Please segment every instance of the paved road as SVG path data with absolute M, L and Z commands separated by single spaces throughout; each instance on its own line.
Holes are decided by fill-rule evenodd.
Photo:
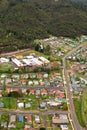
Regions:
M 29 89 L 33 89 L 37 90 L 40 89 L 38 90 L 43 89 L 47 89 L 48 90 L 53 89 L 57 90 L 55 89 L 59 89 L 56 85 L 54 86 L 48 86 L 50 87 L 44 86 L 7 86 L 7 88 L 17 88 L 21 89 L 22 88 Z M 61 89 L 62 89 L 62 88 L 61 87 Z
M 22 111 L 18 110 L 14 111 L 6 111 L 2 110 L 4 111 L 0 110 L 0 114 L 9 114 L 22 115 L 35 114 L 40 114 L 44 116 L 48 115 L 52 114 L 50 115 L 59 114 L 69 114 L 69 112 L 67 111 L 62 111 L 58 110 L 60 111 L 56 110 L 50 110 L 42 112 L 40 111 L 31 111 L 33 110 L 29 111 Z
M 64 57 L 62 61 L 63 61 L 63 67 L 64 75 L 66 83 L 67 88 L 66 86 L 67 94 L 67 98 L 70 100 L 68 101 L 70 105 L 69 104 L 70 108 L 70 112 L 71 116 L 74 126 L 75 130 L 87 130 L 86 128 L 82 128 L 79 123 L 77 119 L 74 106 L 72 98 L 72 92 L 70 90 L 70 86 L 71 88 L 69 79 L 66 68 L 66 63 L 65 62 L 67 57 L 71 55 L 79 49 L 80 49 L 85 45 L 81 45 L 77 47 L 70 52 Z

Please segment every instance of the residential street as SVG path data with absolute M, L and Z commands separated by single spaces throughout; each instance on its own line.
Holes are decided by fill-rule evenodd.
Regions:
M 78 47 L 74 49 L 66 55 L 63 59 L 63 68 L 64 76 L 66 83 L 66 87 L 68 102 L 69 104 L 71 117 L 74 127 L 75 130 L 87 130 L 87 129 L 81 127 L 77 119 L 74 106 L 72 98 L 72 92 L 70 90 L 70 86 L 71 88 L 69 78 L 67 72 L 66 65 L 65 61 L 66 63 L 66 58 L 75 52 L 79 49 L 82 49 L 80 48 L 84 46 L 85 45 L 82 45 L 78 46 Z

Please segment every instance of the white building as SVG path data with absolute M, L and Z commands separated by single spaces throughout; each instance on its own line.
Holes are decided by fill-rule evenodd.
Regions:
M 9 61 L 9 59 L 2 57 L 0 59 L 0 63 L 8 63 Z
M 24 66 L 18 59 L 14 58 L 12 58 L 12 62 L 19 68 L 23 68 Z
M 43 57 L 39 57 L 39 61 L 40 60 L 45 64 L 49 64 L 50 62 L 50 61 Z

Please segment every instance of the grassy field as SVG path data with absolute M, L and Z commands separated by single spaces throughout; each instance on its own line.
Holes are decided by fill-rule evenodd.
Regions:
M 74 102 L 76 113 L 77 117 L 79 122 L 82 127 L 86 127 L 86 126 L 83 119 L 82 114 L 82 98 L 78 99 L 75 99 Z
M 0 64 L 0 73 L 2 73 L 12 71 L 14 70 L 14 68 L 12 64 L 13 63 L 2 63 L 4 64 Z
M 87 120 L 87 87 L 85 90 L 84 88 L 83 94 L 83 98 L 84 108 L 84 112 L 86 120 Z

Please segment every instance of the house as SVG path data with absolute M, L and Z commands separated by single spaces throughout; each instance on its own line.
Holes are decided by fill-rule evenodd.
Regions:
M 30 125 L 32 122 L 32 116 L 31 115 L 27 115 L 26 117 L 25 115 L 25 118 Z
M 61 104 L 61 103 L 66 102 L 66 98 L 61 98 L 57 97 L 59 98 L 55 98 L 55 101 Z
M 42 72 L 41 74 L 40 72 L 37 76 L 37 78 L 40 78 L 40 80 L 43 76 Z
M 49 101 L 48 100 L 47 105 L 53 106 L 57 106 L 62 104 L 61 103 L 57 101 Z
M 30 73 L 30 78 L 37 78 L 37 74 L 36 73 L 32 73 L 31 75 Z
M 2 102 L 0 102 L 0 108 L 4 107 L 4 103 Z
M 81 82 L 85 82 L 83 83 L 87 84 L 87 79 L 85 78 L 80 77 Z
M 50 82 L 45 81 L 45 85 L 48 86 L 50 86 Z
M 69 123 L 69 121 L 67 117 L 67 115 L 61 115 L 57 116 L 55 114 L 52 118 L 52 122 L 55 124 L 65 124 Z
M 30 128 L 32 127 L 29 125 L 25 125 L 25 126 L 24 130 L 34 130 Z
M 19 88 L 14 88 L 14 90 L 12 91 L 18 92 L 19 90 Z
M 5 84 L 12 84 L 12 80 L 10 78 L 6 78 L 5 80 Z
M 68 130 L 68 126 L 66 125 L 60 125 L 60 128 L 63 130 Z
M 28 74 L 21 74 L 21 78 L 24 79 L 28 79 Z
M 20 103 L 17 103 L 18 108 L 21 109 L 19 108 L 24 108 L 24 103 L 22 102 L 18 102 Z
M 43 78 L 48 78 L 49 75 L 46 73 L 43 75 Z
M 23 89 L 21 89 L 23 94 L 27 95 L 27 89 L 21 88 Z
M 10 93 L 11 89 L 10 88 L 6 88 L 6 92 L 9 93 Z
M 1 127 L 7 128 L 7 122 L 1 122 Z
M 10 115 L 10 119 L 9 122 L 12 123 L 16 121 L 16 115 Z
M 40 109 L 45 109 L 46 107 L 46 102 L 43 102 L 39 104 Z
M 29 80 L 28 85 L 33 85 L 33 83 L 34 82 L 30 81 Z
M 34 85 L 39 85 L 39 82 L 35 80 L 33 81 Z
M 2 93 L 0 91 L 0 97 L 2 97 Z
M 17 79 L 13 79 L 12 81 L 13 85 L 19 85 L 19 81 Z
M 16 125 L 14 124 L 16 121 L 16 115 L 10 115 L 9 124 L 8 123 L 8 128 L 16 128 Z
M 1 74 L 1 78 L 6 78 L 8 76 L 5 74 Z
M 34 94 L 35 92 L 35 90 L 34 89 L 30 89 L 30 94 Z
M 64 98 L 65 96 L 64 92 L 60 92 L 58 95 L 58 96 L 55 97 L 57 98 Z
M 40 123 L 40 119 L 38 115 L 35 115 L 35 121 L 36 123 Z
M 22 85 L 26 85 L 26 80 L 24 79 L 20 79 L 21 86 Z
M 8 63 L 9 61 L 10 60 L 4 57 L 1 57 L 0 59 L 0 63 Z
M 40 95 L 40 90 L 36 90 L 36 92 L 34 93 L 37 95 L 35 96 Z
M 11 78 L 14 79 L 19 79 L 21 77 L 17 74 L 13 74 Z
M 49 95 L 54 95 L 55 94 L 55 90 L 49 90 L 48 94 L 49 92 Z
M 31 104 L 29 103 L 25 103 L 25 108 L 30 108 L 31 106 Z
M 47 95 L 47 90 L 45 89 L 44 88 L 41 92 L 42 95 Z
M 45 84 L 43 80 L 42 82 L 41 78 L 39 81 L 40 85 L 44 85 Z
M 1 79 L 0 81 L 0 85 L 4 85 L 4 79 Z
M 21 115 L 18 116 L 18 121 L 21 122 L 25 121 L 24 120 L 24 117 Z

